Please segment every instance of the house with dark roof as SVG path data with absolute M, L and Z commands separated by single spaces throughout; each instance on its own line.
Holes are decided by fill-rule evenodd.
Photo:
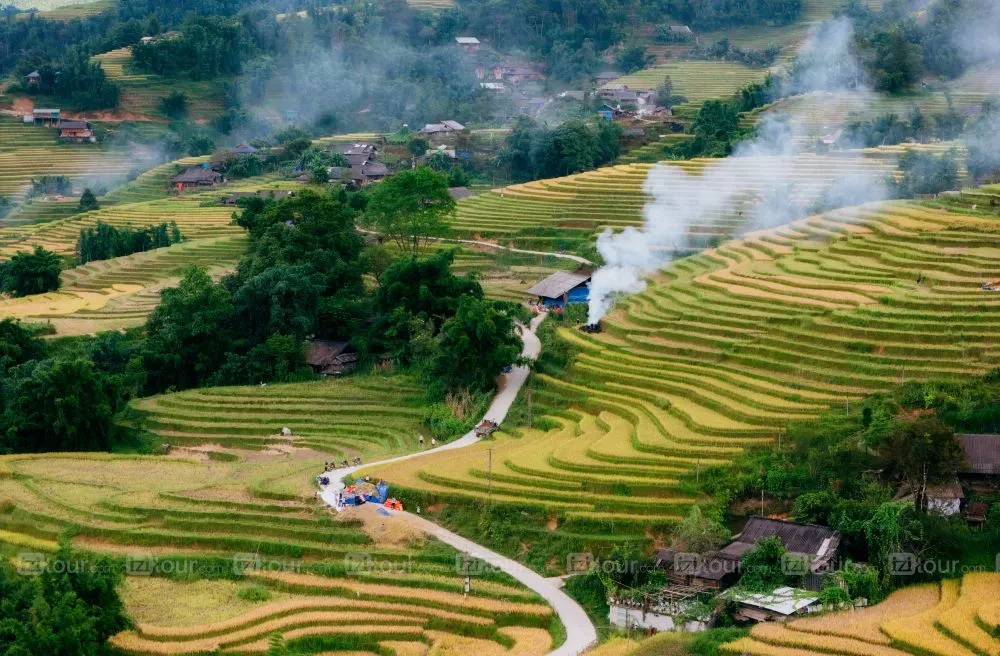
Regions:
M 956 434 L 955 438 L 961 445 L 965 455 L 965 461 L 958 471 L 959 475 L 964 478 L 975 478 L 995 476 L 1000 475 L 1000 434 Z
M 239 155 L 253 154 L 258 152 L 258 149 L 246 143 L 241 143 L 234 148 L 230 151 L 232 154 Z
M 622 77 L 622 73 L 615 71 L 602 71 L 595 76 L 595 83 L 599 86 L 610 83 L 619 78 Z
M 213 187 L 223 183 L 225 179 L 220 172 L 204 167 L 191 167 L 171 179 L 171 185 L 179 192 L 192 188 Z
M 340 147 L 337 151 L 345 157 L 351 167 L 359 166 L 374 159 L 377 153 L 377 149 L 375 145 L 367 143 L 354 143 Z
M 565 271 L 558 271 L 540 281 L 526 291 L 529 296 L 537 297 L 541 303 L 548 307 L 561 307 L 568 303 L 586 303 L 589 299 L 589 283 L 591 279 L 590 274 L 578 273 L 573 273 Z
M 806 588 L 818 590 L 821 576 L 835 560 L 839 549 L 841 536 L 839 532 L 824 526 L 791 522 L 763 517 L 752 517 L 732 542 L 718 551 L 705 554 L 686 554 L 670 550 L 662 550 L 656 555 L 655 565 L 667 572 L 668 579 L 677 584 L 708 589 L 724 589 L 736 583 L 739 578 L 739 568 L 743 555 L 754 548 L 757 542 L 766 538 L 776 537 L 781 541 L 788 553 L 801 559 Z
M 352 179 L 356 185 L 362 186 L 379 181 L 390 175 L 391 172 L 385 164 L 375 161 L 368 161 L 360 165 L 351 167 L 351 175 Z
M 508 66 L 503 68 L 502 74 L 504 80 L 516 85 L 526 81 L 531 82 L 538 82 L 544 80 L 544 76 L 533 68 L 522 66 Z
M 91 125 L 88 121 L 80 120 L 62 120 L 59 125 L 59 139 L 70 142 L 83 143 L 87 142 L 96 143 L 96 139 Z
M 345 342 L 313 339 L 309 344 L 306 359 L 306 363 L 317 373 L 324 376 L 340 375 L 351 372 L 357 367 L 358 357 L 356 352 Z
M 465 131 L 466 127 L 462 124 L 453 120 L 446 120 L 431 124 L 426 124 L 421 131 L 424 135 L 435 135 L 455 133 Z
M 39 84 L 40 79 L 40 74 L 38 70 L 34 70 L 25 76 L 26 83 L 30 86 Z
M 473 192 L 467 187 L 449 187 L 448 192 L 451 197 L 456 201 L 459 201 L 472 196 Z

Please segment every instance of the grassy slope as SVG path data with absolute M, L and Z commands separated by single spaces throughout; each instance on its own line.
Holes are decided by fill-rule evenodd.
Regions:
M 100 62 L 109 78 L 119 83 L 122 89 L 120 109 L 158 120 L 168 119 L 159 109 L 160 100 L 173 92 L 181 92 L 187 96 L 189 119 L 197 121 L 209 120 L 219 115 L 223 108 L 223 86 L 220 81 L 196 81 L 168 78 L 159 75 L 134 71 L 131 66 L 131 50 L 125 47 L 95 56 L 94 60 Z
M 648 535 L 646 526 L 662 527 L 683 514 L 694 499 L 682 482 L 697 469 L 723 460 L 749 445 L 770 443 L 789 421 L 808 418 L 900 379 L 950 379 L 980 374 L 1000 364 L 1000 338 L 987 328 L 1000 300 L 977 289 L 986 275 L 1000 267 L 1000 233 L 995 215 L 897 202 L 836 211 L 732 242 L 679 261 L 654 279 L 647 292 L 625 299 L 605 321 L 605 333 L 590 336 L 565 326 L 559 335 L 581 351 L 566 376 L 539 376 L 534 398 L 535 417 L 548 416 L 552 431 L 527 430 L 455 452 L 399 464 L 379 472 L 427 503 L 436 500 L 483 503 L 487 492 L 486 449 L 493 450 L 492 501 L 528 508 L 570 536 L 616 534 Z
M 265 651 L 267 635 L 280 630 L 289 641 L 312 634 L 374 652 L 382 642 L 395 641 L 499 655 L 505 645 L 525 654 L 543 654 L 550 645 L 551 610 L 505 576 L 489 574 L 476 580 L 469 598 L 462 596 L 463 580 L 455 570 L 456 553 L 441 545 L 423 542 L 403 527 L 372 513 L 333 518 L 315 496 L 313 478 L 330 455 L 309 446 L 364 453 L 397 452 L 413 446 L 414 402 L 421 390 L 404 377 L 320 381 L 297 387 L 272 386 L 266 392 L 278 411 L 293 412 L 309 398 L 317 405 L 313 410 L 269 421 L 262 418 L 268 403 L 257 399 L 248 402 L 260 421 L 248 428 L 260 443 L 273 445 L 265 452 L 239 450 L 221 421 L 210 439 L 226 445 L 209 450 L 174 448 L 174 457 L 87 455 L 11 456 L 0 461 L 0 484 L 0 555 L 27 548 L 54 549 L 56 536 L 69 532 L 76 547 L 153 564 L 154 578 L 138 577 L 127 582 L 124 596 L 138 625 L 113 641 L 131 654 L 202 653 L 226 646 L 250 652 Z M 145 400 L 140 404 L 158 417 L 161 439 L 184 443 L 177 430 L 162 428 L 162 422 L 197 422 L 199 391 Z M 211 390 L 229 399 L 229 416 L 240 417 L 239 395 L 261 392 L 256 388 Z M 329 441 L 309 431 L 307 415 L 338 424 Z M 351 417 L 366 417 L 379 402 L 384 409 L 380 426 L 351 424 Z M 285 421 L 303 437 L 290 440 L 266 436 Z M 213 423 L 228 416 L 214 401 L 202 419 Z M 235 596 L 250 583 L 257 588 L 254 604 Z M 186 573 L 172 582 L 160 577 L 173 565 Z M 348 573 L 345 562 L 362 564 Z M 249 571 L 235 563 L 251 564 Z

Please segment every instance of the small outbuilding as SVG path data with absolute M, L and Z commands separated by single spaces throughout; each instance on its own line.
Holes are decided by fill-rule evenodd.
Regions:
M 561 307 L 568 303 L 586 303 L 589 299 L 589 285 L 591 278 L 590 274 L 574 273 L 563 271 L 559 271 L 543 279 L 527 290 L 528 295 L 536 297 L 547 307 Z
M 233 148 L 230 152 L 236 155 L 241 155 L 254 154 L 258 152 L 258 149 L 255 147 L 246 143 L 242 143 Z
M 58 127 L 61 119 L 61 110 L 57 108 L 37 108 L 32 111 L 32 116 L 34 124 L 50 127 Z
M 351 348 L 347 342 L 314 339 L 309 343 L 306 362 L 317 373 L 324 376 L 339 375 L 351 372 L 357 367 L 358 357 L 356 352 Z
M 785 586 L 778 588 L 770 593 L 730 593 L 730 598 L 737 606 L 734 616 L 737 620 L 758 622 L 771 621 L 783 622 L 794 616 L 804 614 L 814 609 L 818 610 L 821 606 L 815 593 Z
M 456 43 L 467 53 L 475 53 L 480 49 L 481 43 L 478 38 L 471 36 L 459 36 L 455 38 Z
M 961 506 L 964 495 L 962 487 L 957 479 L 948 483 L 927 487 L 925 493 L 928 512 L 947 516 L 958 515 L 961 511 Z
M 25 76 L 25 81 L 28 86 L 33 86 L 38 84 L 40 80 L 40 75 L 39 71 L 35 70 Z
M 224 178 L 221 173 L 206 167 L 191 167 L 171 179 L 171 184 L 179 193 L 191 188 L 212 187 L 217 186 L 223 182 Z

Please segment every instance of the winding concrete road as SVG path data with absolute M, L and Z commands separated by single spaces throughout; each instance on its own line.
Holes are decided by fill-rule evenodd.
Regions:
M 547 656 L 575 656 L 582 653 L 597 641 L 596 629 L 583 609 L 571 598 L 549 580 L 517 562 L 490 550 L 412 513 L 392 511 L 392 515 L 464 553 L 486 562 L 511 576 L 546 600 L 554 609 L 566 629 L 566 641 L 560 646 Z M 320 497 L 334 508 L 343 486 L 342 479 L 357 470 L 420 457 L 428 453 L 463 448 L 480 440 L 473 430 L 458 439 L 434 448 L 375 462 L 333 470 L 325 474 L 330 477 L 331 484 L 321 490 Z M 527 366 L 517 366 L 509 373 L 498 377 L 498 391 L 484 418 L 502 423 L 530 372 Z M 540 342 L 534 332 L 545 316 L 539 315 L 520 331 L 524 344 L 522 355 L 531 359 L 537 358 L 541 348 Z M 575 255 L 568 258 L 577 259 Z

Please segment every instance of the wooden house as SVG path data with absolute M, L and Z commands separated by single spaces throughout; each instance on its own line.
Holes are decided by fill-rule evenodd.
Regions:
M 57 108 L 37 108 L 32 111 L 32 117 L 34 125 L 40 125 L 50 127 L 58 127 L 61 119 L 61 110 Z
M 325 376 L 340 375 L 351 372 L 357 367 L 358 357 L 356 352 L 345 342 L 313 339 L 309 343 L 306 362 L 316 373 Z
M 470 36 L 459 36 L 455 38 L 456 42 L 463 51 L 470 54 L 478 52 L 480 48 L 481 44 L 478 38 Z
M 225 179 L 220 172 L 204 167 L 191 167 L 171 179 L 171 184 L 178 192 L 182 192 L 188 189 L 195 188 L 213 187 L 223 183 Z
M 91 125 L 88 121 L 76 120 L 62 120 L 59 125 L 59 139 L 64 141 L 80 143 L 95 143 L 96 139 Z

